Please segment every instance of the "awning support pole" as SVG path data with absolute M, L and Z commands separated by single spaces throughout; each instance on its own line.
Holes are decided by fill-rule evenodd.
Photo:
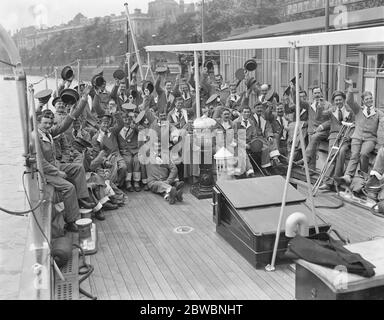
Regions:
M 280 235 L 282 220 L 286 203 L 287 193 L 292 170 L 294 153 L 300 124 L 300 100 L 298 87 L 299 87 L 298 81 L 299 77 L 299 48 L 296 46 L 296 41 L 292 43 L 295 54 L 295 66 L 296 88 L 295 92 L 296 94 L 296 121 L 295 125 L 292 145 L 288 164 L 288 168 L 284 188 L 282 202 L 277 228 L 276 235 L 271 263 L 265 267 L 266 271 L 275 271 L 275 266 L 277 251 Z M 310 199 L 312 200 L 312 209 L 314 209 L 312 194 L 312 190 L 310 186 L 309 173 L 308 167 L 309 166 L 305 165 L 305 169 L 307 180 L 307 184 L 309 188 Z M 303 143 L 304 141 L 300 130 L 301 149 L 304 156 L 305 154 L 305 147 Z M 304 162 L 306 165 L 306 160 L 304 157 Z M 317 226 L 315 231 L 318 232 Z

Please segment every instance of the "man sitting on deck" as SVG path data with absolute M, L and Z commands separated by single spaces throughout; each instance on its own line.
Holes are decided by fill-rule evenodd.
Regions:
M 333 145 L 339 146 L 338 154 L 335 160 L 330 169 L 327 173 L 327 176 L 336 177 L 340 177 L 344 174 L 344 170 L 346 159 L 346 155 L 350 148 L 350 135 L 346 136 L 343 135 L 343 144 L 339 137 L 339 142 L 335 145 L 336 139 L 343 125 L 352 124 L 354 121 L 354 114 L 346 107 L 345 102 L 346 96 L 343 92 L 335 90 L 332 95 L 332 101 L 334 104 L 333 108 L 330 114 L 330 119 L 322 124 L 321 125 L 325 130 L 329 130 L 329 147 L 328 152 L 331 153 Z M 333 183 L 329 180 L 325 180 L 325 183 L 318 189 L 323 190 L 329 190 L 333 188 Z
M 329 120 L 329 112 L 331 108 L 331 104 L 323 99 L 322 95 L 322 91 L 320 87 L 314 87 L 312 90 L 314 100 L 308 109 L 308 127 L 309 143 L 306 149 L 306 154 L 309 168 L 313 173 L 316 168 L 316 153 L 320 142 L 326 140 L 329 134 L 329 130 L 326 130 L 321 124 Z M 304 163 L 302 161 L 298 163 Z
M 164 194 L 164 199 L 168 201 L 170 205 L 175 204 L 176 200 L 183 201 L 183 189 L 184 183 L 175 181 L 178 176 L 178 170 L 176 165 L 171 162 L 167 164 L 162 162 L 164 161 L 158 156 L 155 156 L 156 163 L 149 163 L 146 167 L 147 174 L 148 180 L 148 186 L 152 192 L 160 194 Z

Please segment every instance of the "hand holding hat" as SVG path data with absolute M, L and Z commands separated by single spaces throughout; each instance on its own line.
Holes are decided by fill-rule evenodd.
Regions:
M 352 87 L 353 85 L 353 81 L 350 79 L 345 79 L 344 81 L 347 85 L 348 83 L 348 86 Z

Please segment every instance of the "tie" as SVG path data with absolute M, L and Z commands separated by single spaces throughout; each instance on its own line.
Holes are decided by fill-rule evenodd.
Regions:
M 74 130 L 74 137 L 77 137 L 78 133 L 78 130 Z
M 371 113 L 371 109 L 370 111 L 371 107 L 367 106 L 367 115 L 369 116 Z
M 343 120 L 343 117 L 341 109 L 339 107 L 338 112 L 338 116 L 340 124 Z
M 282 116 L 279 116 L 280 125 L 283 126 L 283 120 Z
M 169 101 L 170 92 L 167 92 L 167 101 Z
M 248 124 L 248 121 L 246 120 L 244 120 L 245 127 L 247 128 Z
M 46 133 L 46 136 L 48 140 L 52 143 L 52 140 L 50 134 Z
M 258 120 L 257 118 L 258 126 L 260 128 L 261 128 L 260 117 L 258 114 L 257 116 Z

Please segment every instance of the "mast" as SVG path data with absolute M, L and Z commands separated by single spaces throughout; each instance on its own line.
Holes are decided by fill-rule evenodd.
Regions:
M 128 2 L 123 5 L 125 6 L 126 14 L 128 20 L 129 26 L 129 28 L 131 32 L 133 42 L 136 55 L 137 62 L 139 66 L 140 76 L 141 74 L 141 79 L 144 80 L 144 75 L 143 71 L 142 66 L 139 49 L 138 48 L 136 39 L 135 35 L 130 18 L 128 6 Z

